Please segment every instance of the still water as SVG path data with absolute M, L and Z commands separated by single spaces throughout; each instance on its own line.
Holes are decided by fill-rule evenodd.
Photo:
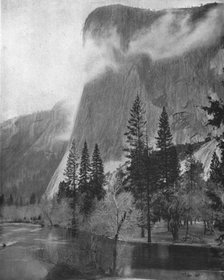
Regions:
M 50 279 L 94 279 L 96 272 L 100 272 L 101 278 L 109 272 L 112 266 L 113 254 L 113 241 L 109 239 L 95 236 L 85 233 L 76 234 L 72 231 L 56 228 L 42 228 L 37 225 L 25 224 L 2 224 L 0 227 L 0 244 L 5 243 L 7 247 L 0 247 L 0 279 L 3 280 L 19 279 L 23 280 Z M 215 280 L 224 279 L 224 251 L 220 248 L 205 248 L 190 246 L 153 244 L 149 247 L 148 244 L 119 242 L 118 247 L 117 266 L 122 279 L 133 278 L 170 280 L 181 279 Z

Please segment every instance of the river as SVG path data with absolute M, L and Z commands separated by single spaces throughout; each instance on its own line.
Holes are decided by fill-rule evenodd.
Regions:
M 96 271 L 100 272 L 101 278 L 107 278 L 106 273 L 109 273 L 112 265 L 113 253 L 113 240 L 96 236 L 86 233 L 75 233 L 70 230 L 55 228 L 43 228 L 37 225 L 9 223 L 0 225 L 0 244 L 5 243 L 6 247 L 0 247 L 0 280 L 12 280 L 16 279 L 23 280 L 50 279 L 54 280 L 73 279 L 94 279 Z M 224 279 L 224 274 L 223 270 L 224 262 L 224 251 L 220 248 L 211 248 L 191 246 L 156 244 L 149 245 L 141 243 L 119 242 L 118 247 L 117 264 L 118 270 L 123 279 L 130 278 L 169 280 L 195 279 L 202 280 L 215 280 Z

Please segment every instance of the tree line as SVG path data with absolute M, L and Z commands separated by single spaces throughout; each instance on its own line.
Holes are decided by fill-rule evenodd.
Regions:
M 126 136 L 126 146 L 124 149 L 127 159 L 126 163 L 127 169 L 126 187 L 133 195 L 135 199 L 136 205 L 140 210 L 141 214 L 140 226 L 141 228 L 141 237 L 144 237 L 145 224 L 147 223 L 148 237 L 148 242 L 151 242 L 151 219 L 157 220 L 162 218 L 168 221 L 168 229 L 169 229 L 172 216 L 169 209 L 175 191 L 176 183 L 180 173 L 177 152 L 172 140 L 172 135 L 170 130 L 168 116 L 168 115 L 164 106 L 159 120 L 159 125 L 156 140 L 156 148 L 150 147 L 148 142 L 146 114 L 145 107 L 139 95 L 137 95 L 130 112 L 130 117 L 128 121 Z
M 59 185 L 59 189 L 57 195 L 58 202 L 65 198 L 66 199 L 70 199 L 70 205 L 73 210 L 73 225 L 75 225 L 76 221 L 75 222 L 77 207 L 79 207 L 80 212 L 86 216 L 90 214 L 93 209 L 94 203 L 96 200 L 100 200 L 104 198 L 105 192 L 104 186 L 105 184 L 105 178 L 103 161 L 102 161 L 98 144 L 95 144 L 94 150 L 92 155 L 92 159 L 90 160 L 89 152 L 87 142 L 85 141 L 80 158 L 76 145 L 75 140 L 73 140 L 69 152 L 66 167 L 64 172 L 65 180 L 61 181 Z
M 31 204 L 31 205 L 34 204 L 39 203 L 40 199 L 39 200 L 34 192 L 31 194 L 29 198 L 24 199 L 23 196 L 17 196 L 17 197 L 13 195 L 13 193 L 8 194 L 10 195 L 5 195 L 3 192 L 0 196 L 0 206 L 6 206 L 4 205 L 11 206 L 13 205 L 18 206 L 25 206 Z
M 220 193 L 224 193 L 224 150 L 223 137 L 217 139 L 219 148 L 221 151 L 221 157 L 214 153 L 210 169 L 210 177 L 207 182 L 204 180 L 202 164 L 197 161 L 194 156 L 194 149 L 191 143 L 186 144 L 184 156 L 184 160 L 180 161 L 177 151 L 177 146 L 175 146 L 169 123 L 169 117 L 164 106 L 159 121 L 157 134 L 155 138 L 155 145 L 150 146 L 147 133 L 147 123 L 145 106 L 139 95 L 137 95 L 130 110 L 130 115 L 125 134 L 125 143 L 124 150 L 126 158 L 126 163 L 117 170 L 117 179 L 119 182 L 119 190 L 113 198 L 114 202 L 121 193 L 131 193 L 134 199 L 133 207 L 139 211 L 138 224 L 141 230 L 141 237 L 145 237 L 145 229 L 147 233 L 148 242 L 151 242 L 151 227 L 156 221 L 163 220 L 167 222 L 167 228 L 171 233 L 175 241 L 179 239 L 179 229 L 184 223 L 186 230 L 185 239 L 189 238 L 189 225 L 194 220 L 200 220 L 204 222 L 204 232 L 212 231 L 215 223 L 222 224 L 224 219 L 223 216 L 223 203 Z M 66 179 L 60 182 L 57 198 L 59 203 L 62 198 L 69 198 L 71 208 L 73 209 L 73 223 L 76 224 L 77 209 L 86 217 L 90 216 L 94 211 L 97 201 L 103 201 L 107 192 L 105 186 L 111 183 L 106 180 L 103 163 L 98 145 L 96 144 L 92 155 L 92 159 L 90 159 L 87 143 L 85 141 L 80 158 L 77 150 L 75 141 L 73 140 L 68 156 L 66 168 L 64 174 Z M 217 103 L 214 109 L 213 100 L 209 99 L 210 103 L 209 107 L 202 107 L 205 111 L 213 116 L 213 123 L 208 125 L 214 125 L 215 119 L 220 119 L 220 114 L 216 115 L 217 109 Z M 217 128 L 224 121 L 218 121 Z
M 145 114 L 145 107 L 139 95 L 137 95 L 130 112 L 130 117 L 128 121 L 126 136 L 126 145 L 125 150 L 127 159 L 126 163 L 127 167 L 126 187 L 131 191 L 135 199 L 136 205 L 141 211 L 141 220 L 139 224 L 141 228 L 141 236 L 144 237 L 144 230 L 147 224 L 148 238 L 148 242 L 151 242 L 151 220 L 156 221 L 162 219 L 167 221 L 168 230 L 172 233 L 174 241 L 179 239 L 178 233 L 182 223 L 186 225 L 186 233 L 185 237 L 187 240 L 189 233 L 189 223 L 194 219 L 199 219 L 204 221 L 204 231 L 213 229 L 214 221 L 220 226 L 224 222 L 223 211 L 224 179 L 224 134 L 217 138 L 218 146 L 221 154 L 219 158 L 215 150 L 210 168 L 210 178 L 206 183 L 203 177 L 203 167 L 195 158 L 192 144 L 188 143 L 185 155 L 184 165 L 181 170 L 176 148 L 174 144 L 169 124 L 169 119 L 165 107 L 163 107 L 158 126 L 157 136 L 155 137 L 156 147 L 149 147 L 147 131 L 147 122 Z M 201 108 L 213 117 L 209 120 L 208 125 L 212 125 L 219 129 L 224 123 L 224 107 L 222 102 L 209 98 L 209 106 Z
M 217 148 L 213 155 L 210 167 L 210 175 L 208 180 L 204 181 L 202 164 L 195 159 L 195 145 L 188 143 L 181 158 L 177 151 L 177 147 L 174 143 L 169 123 L 169 117 L 164 106 L 158 121 L 158 129 L 152 145 L 148 138 L 146 111 L 145 105 L 138 94 L 130 109 L 130 114 L 124 135 L 125 139 L 124 151 L 126 159 L 125 164 L 119 167 L 112 181 L 113 174 L 105 175 L 103 162 L 98 144 L 95 144 L 91 159 L 87 143 L 85 140 L 80 156 L 74 138 L 71 144 L 64 173 L 64 180 L 60 182 L 56 199 L 59 204 L 63 201 L 67 201 L 72 212 L 72 226 L 78 226 L 77 219 L 81 213 L 86 220 L 91 216 L 102 201 L 109 205 L 102 205 L 102 211 L 98 211 L 98 216 L 106 216 L 109 222 L 109 215 L 116 215 L 117 225 L 117 237 L 131 213 L 139 213 L 137 224 L 143 238 L 147 230 L 148 242 L 151 242 L 151 228 L 156 221 L 163 220 L 167 222 L 167 228 L 175 241 L 179 239 L 179 231 L 183 224 L 185 225 L 185 239 L 189 239 L 189 225 L 194 220 L 204 221 L 204 232 L 212 232 L 214 226 L 223 227 L 224 223 L 224 134 L 223 130 L 224 120 L 224 105 L 222 101 L 209 98 L 209 105 L 201 108 L 210 116 L 208 124 L 222 131 L 216 138 Z M 4 204 L 11 205 L 15 203 L 12 195 L 5 199 L 3 194 L 0 198 L 0 207 Z M 31 194 L 29 203 L 34 205 L 37 201 L 35 194 Z M 107 198 L 109 190 L 111 197 Z M 125 200 L 123 206 L 121 199 Z M 109 209 L 115 207 L 114 211 Z

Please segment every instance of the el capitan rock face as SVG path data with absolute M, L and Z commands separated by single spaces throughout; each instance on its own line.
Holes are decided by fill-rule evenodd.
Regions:
M 124 134 L 129 116 L 129 111 L 137 93 L 141 95 L 146 105 L 149 138 L 152 143 L 157 130 L 158 120 L 162 107 L 166 106 L 170 119 L 174 140 L 177 144 L 192 141 L 201 141 L 207 136 L 209 127 L 205 127 L 206 117 L 200 106 L 207 104 L 207 96 L 214 91 L 219 97 L 224 98 L 224 92 L 221 84 L 222 74 L 221 70 L 224 65 L 223 37 L 218 37 L 216 41 L 208 45 L 193 48 L 180 55 L 159 59 L 153 59 L 145 53 L 132 54 L 131 56 L 125 56 L 128 52 L 132 37 L 144 27 L 148 27 L 164 15 L 165 11 L 155 12 L 117 5 L 98 8 L 88 16 L 84 28 L 84 38 L 86 43 L 90 39 L 101 43 L 112 30 L 116 30 L 119 38 L 119 48 L 114 47 L 113 51 L 114 59 L 118 62 L 123 53 L 124 57 L 117 71 L 108 67 L 102 75 L 85 85 L 73 132 L 73 136 L 81 148 L 85 139 L 86 139 L 92 151 L 94 143 L 98 143 L 105 161 L 121 159 L 123 154 Z M 206 17 L 207 13 L 217 5 L 213 4 L 195 8 L 175 10 L 178 15 L 189 13 L 193 26 L 199 21 Z M 222 4 L 218 8 L 223 9 Z
M 150 56 L 146 51 L 139 49 L 131 50 L 133 41 L 139 33 L 144 35 L 141 30 L 148 29 L 165 16 L 168 11 L 152 11 L 118 5 L 97 8 L 86 19 L 83 36 L 85 45 L 91 40 L 101 47 L 106 41 L 106 48 L 109 40 L 114 40 L 114 44 L 108 46 L 114 62 L 118 67 L 112 67 L 108 63 L 103 72 L 85 85 L 77 115 L 70 139 L 75 138 L 80 152 L 86 139 L 91 153 L 96 142 L 98 143 L 104 162 L 120 161 L 123 155 L 124 137 L 130 109 L 138 92 L 145 102 L 149 139 L 153 143 L 157 132 L 158 122 L 162 107 L 166 106 L 169 117 L 174 140 L 177 144 L 204 140 L 210 130 L 205 125 L 207 118 L 199 106 L 206 104 L 208 94 L 215 94 L 224 99 L 224 92 L 221 82 L 223 78 L 224 56 L 224 32 L 209 44 L 196 46 L 185 51 L 179 50 L 178 54 L 157 58 Z M 63 179 L 63 172 L 66 165 L 69 137 L 62 137 L 67 127 L 67 111 L 59 104 L 52 110 L 19 117 L 1 124 L 1 150 L 0 154 L 1 172 L 1 188 L 7 195 L 13 191 L 16 197 L 22 192 L 28 198 L 33 191 L 40 197 L 44 193 L 51 198 L 57 190 L 59 182 Z M 177 19 L 188 15 L 193 28 L 185 34 L 189 35 L 214 7 L 223 9 L 223 5 L 213 4 L 189 9 L 177 9 L 172 11 Z M 170 50 L 164 42 L 164 47 L 166 51 Z M 203 161 L 209 162 L 199 153 Z M 163 44 L 160 48 L 160 54 L 163 49 Z M 209 150 L 206 145 L 203 150 Z

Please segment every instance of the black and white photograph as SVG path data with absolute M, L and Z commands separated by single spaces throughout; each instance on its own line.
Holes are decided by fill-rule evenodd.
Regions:
M 1 34 L 0 149 L 0 280 L 224 280 L 224 0 L 1 0 Z

